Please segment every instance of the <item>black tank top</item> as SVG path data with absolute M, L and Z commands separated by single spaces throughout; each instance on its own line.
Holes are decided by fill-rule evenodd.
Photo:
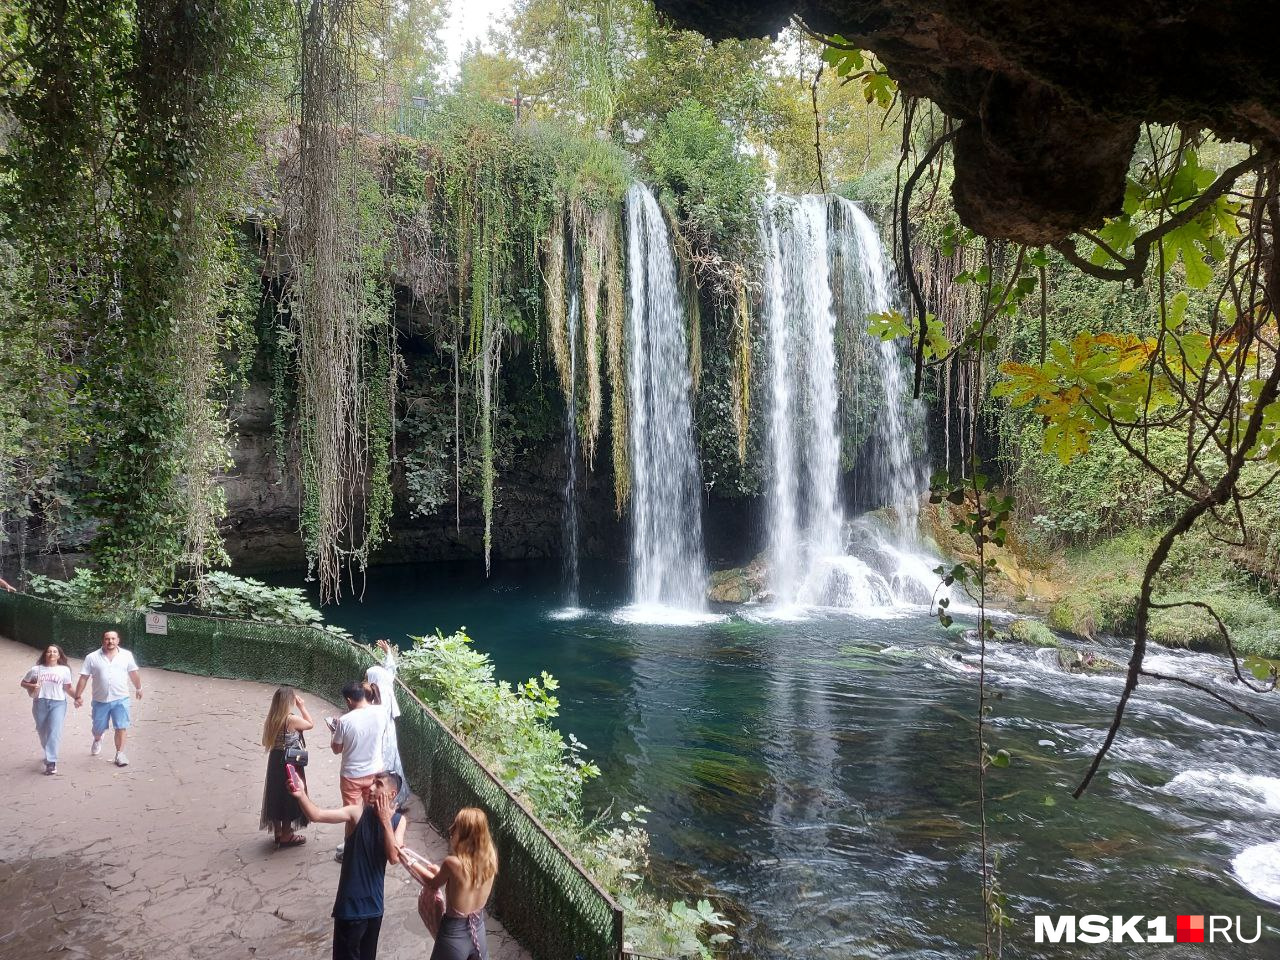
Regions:
M 382 916 L 384 909 L 384 880 L 387 861 L 383 828 L 375 808 L 366 805 L 355 829 L 346 841 L 337 893 L 332 915 L 333 919 L 346 920 L 369 919 Z M 401 818 L 399 813 L 394 813 L 392 820 L 393 828 L 397 827 Z

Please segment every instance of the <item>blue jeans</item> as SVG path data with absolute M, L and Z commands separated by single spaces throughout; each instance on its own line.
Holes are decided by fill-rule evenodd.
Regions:
M 68 701 L 38 698 L 33 701 L 32 710 L 38 735 L 45 754 L 46 763 L 56 764 Z

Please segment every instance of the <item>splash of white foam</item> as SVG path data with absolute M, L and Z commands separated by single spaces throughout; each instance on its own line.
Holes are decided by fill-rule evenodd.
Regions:
M 725 621 L 729 619 L 726 615 L 701 612 L 689 609 L 657 604 L 632 604 L 617 610 L 611 618 L 614 623 L 662 626 L 696 626 Z
M 570 606 L 551 611 L 547 615 L 549 619 L 559 621 L 569 621 L 581 619 L 586 616 L 589 612 L 586 608 L 575 606 Z
M 1280 906 L 1280 840 L 1247 848 L 1232 859 L 1232 872 L 1242 887 L 1258 898 Z
M 1280 814 L 1280 778 L 1263 776 L 1230 771 L 1189 770 L 1178 774 L 1164 787 L 1166 791 L 1175 795 L 1232 807 L 1273 814 Z

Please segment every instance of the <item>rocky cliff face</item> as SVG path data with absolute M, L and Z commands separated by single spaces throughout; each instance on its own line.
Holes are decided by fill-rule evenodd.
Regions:
M 261 382 L 252 382 L 233 412 L 233 419 L 238 435 L 234 451 L 234 466 L 222 482 L 227 497 L 228 515 L 222 526 L 228 551 L 237 564 L 262 567 L 300 564 L 305 558 L 298 525 L 299 486 L 295 472 L 282 469 L 275 455 L 273 433 L 273 411 L 269 389 Z
M 299 487 L 295 471 L 281 469 L 274 450 L 273 413 L 268 387 L 255 381 L 233 414 L 239 435 L 234 455 L 235 466 L 224 482 L 229 512 L 223 526 L 228 552 L 238 568 L 298 567 L 305 563 L 305 552 L 298 528 Z M 562 556 L 562 525 L 564 472 L 563 445 L 556 439 L 523 455 L 498 477 L 493 525 L 493 559 L 524 560 Z M 451 501 L 429 517 L 414 516 L 409 512 L 403 474 L 398 470 L 392 475 L 396 506 L 389 541 L 375 552 L 374 562 L 383 563 L 469 559 L 483 555 L 483 518 L 479 501 L 464 494 L 459 511 Z M 617 558 L 627 556 L 626 524 L 613 514 L 612 479 L 606 474 L 580 474 L 579 502 L 581 550 L 584 556 Z
M 656 7 L 683 25 L 714 38 L 762 36 L 780 31 L 794 12 L 815 29 L 876 53 L 906 95 L 928 97 L 960 124 L 954 147 L 954 201 L 964 223 L 985 235 L 1033 244 L 1051 243 L 1119 211 L 1129 164 L 1142 122 L 1183 123 L 1272 150 L 1280 148 L 1280 59 L 1273 50 L 1280 25 L 1276 4 L 1260 0 L 1134 0 L 1122 3 L 1088 0 L 1048 5 L 999 0 L 761 0 L 656 0 Z

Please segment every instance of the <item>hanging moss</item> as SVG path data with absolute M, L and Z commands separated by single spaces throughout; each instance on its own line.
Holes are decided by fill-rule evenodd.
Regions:
M 571 391 L 566 296 L 566 248 L 565 215 L 563 209 L 556 209 L 550 219 L 550 224 L 543 243 L 543 282 L 545 315 L 549 343 L 554 364 L 564 396 L 568 397 Z
M 605 246 L 608 241 L 608 225 L 618 214 L 617 209 L 593 209 L 581 200 L 572 203 L 571 213 L 581 269 L 582 285 L 581 295 L 582 311 L 580 365 L 585 383 L 585 408 L 581 434 L 587 462 L 592 464 L 600 427 L 602 402 L 599 318 L 604 290 Z
M 734 317 L 736 324 L 736 375 L 733 381 L 734 421 L 738 442 L 738 458 L 740 463 L 746 462 L 751 406 L 752 365 L 752 317 L 750 311 L 745 270 L 739 268 L 736 285 L 737 296 L 734 308 Z
M 610 218 L 604 244 L 605 306 L 606 315 L 605 334 L 608 370 L 611 386 L 610 405 L 611 417 L 612 461 L 614 481 L 615 509 L 620 514 L 624 511 L 630 495 L 629 431 L 625 355 L 625 320 L 626 312 L 621 249 L 621 233 L 617 226 L 618 221 Z
M 476 413 L 471 425 L 460 425 L 478 438 L 486 559 L 491 553 L 492 518 L 500 469 L 496 431 L 502 422 L 499 409 L 500 374 L 504 353 L 521 344 L 537 347 L 545 337 L 556 379 L 567 402 L 576 385 L 570 382 L 566 257 L 571 243 L 583 266 L 583 321 L 578 336 L 584 407 L 581 418 L 584 449 L 590 459 L 599 434 L 603 403 L 599 330 L 602 289 L 606 316 L 612 318 L 608 287 L 621 285 L 609 276 L 605 248 L 613 243 L 613 224 L 630 173 L 617 148 L 555 131 L 551 126 L 525 127 L 515 122 L 509 110 L 458 96 L 436 115 L 425 134 L 429 147 L 422 157 L 438 196 L 437 216 L 444 225 L 448 253 L 454 262 L 458 296 L 452 312 L 458 321 L 453 336 L 465 361 L 457 385 L 475 400 Z M 459 430 L 455 450 L 459 461 L 468 446 Z M 467 406 L 460 395 L 454 400 L 459 410 Z M 464 473 L 460 461 L 454 473 Z

